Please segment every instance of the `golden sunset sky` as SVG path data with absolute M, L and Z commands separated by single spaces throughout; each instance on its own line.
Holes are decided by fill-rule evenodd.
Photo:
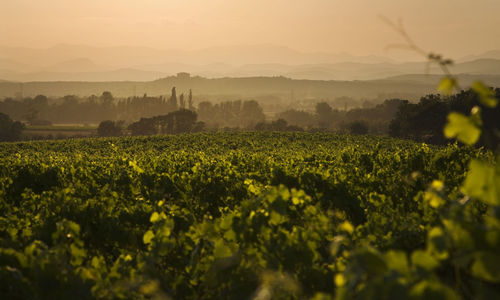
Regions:
M 383 15 L 395 20 L 401 18 L 413 39 L 423 48 L 456 57 L 500 48 L 500 0 L 186 0 L 0 0 L 0 45 L 43 48 L 62 43 L 98 46 L 141 46 L 168 49 L 197 49 L 216 46 L 268 44 L 285 46 L 302 51 L 314 52 L 318 51 L 335 53 L 344 52 L 356 55 L 382 55 L 389 56 L 401 54 L 387 53 L 384 49 L 388 44 L 401 42 L 400 37 L 380 20 L 379 15 Z

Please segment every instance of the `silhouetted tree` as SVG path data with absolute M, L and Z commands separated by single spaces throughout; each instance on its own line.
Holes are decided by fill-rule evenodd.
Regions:
M 333 111 L 331 107 L 328 103 L 324 102 L 321 102 L 316 104 L 315 110 L 318 121 L 318 125 L 320 128 L 324 128 L 326 129 L 330 128 L 333 122 L 332 118 L 333 114 Z
M 118 136 L 122 135 L 122 126 L 123 122 L 121 121 L 116 122 L 111 120 L 107 120 L 101 122 L 98 127 L 97 130 L 98 135 L 103 137 L 108 136 Z
M 368 124 L 366 122 L 357 120 L 359 121 L 354 121 L 350 123 L 348 127 L 351 134 L 367 134 L 369 130 Z
M 7 114 L 1 113 L 0 114 L 0 141 L 14 141 L 19 139 L 22 131 L 24 128 L 24 124 L 21 123 L 17 121 L 13 121 Z
M 176 89 L 177 88 L 173 87 L 171 92 L 171 96 L 168 102 L 169 106 L 174 110 L 176 110 L 178 108 L 176 92 Z
M 257 123 L 254 129 L 258 131 L 302 131 L 304 130 L 300 127 L 296 126 L 289 126 L 286 121 L 286 120 L 282 119 L 278 119 L 269 123 L 263 122 L 261 122 Z
M 169 133 L 184 133 L 191 132 L 195 123 L 197 119 L 197 114 L 190 110 L 183 109 L 176 111 L 172 112 L 167 115 L 168 118 L 172 119 L 173 126 L 170 128 Z
M 128 127 L 132 135 L 151 135 L 156 134 L 158 133 L 157 126 L 155 126 L 155 121 L 151 118 L 141 118 L 139 121 L 131 124 Z
M 192 91 L 190 88 L 189 92 L 188 101 L 188 109 L 194 111 L 193 98 Z
M 415 140 L 441 144 L 446 142 L 442 130 L 446 122 L 446 117 L 449 111 L 448 104 L 438 95 L 429 95 L 421 98 L 420 102 L 416 104 L 408 103 L 401 105 L 395 117 L 391 122 L 389 126 L 389 131 L 390 135 L 395 137 L 415 139 Z
M 191 132 L 201 132 L 205 130 L 206 124 L 204 122 L 200 121 L 199 121 L 194 124 L 192 129 Z
M 201 131 L 204 127 L 204 123 L 197 124 L 197 114 L 193 111 L 184 109 L 168 113 L 169 114 L 157 116 L 150 118 L 143 118 L 139 121 L 131 124 L 128 128 L 133 135 L 169 134 L 173 134 L 193 132 L 194 130 Z
M 241 111 L 240 115 L 241 115 L 240 119 L 244 127 L 251 127 L 255 126 L 256 123 L 263 122 L 265 119 L 265 115 L 264 115 L 262 107 L 258 104 L 258 102 L 254 100 L 249 100 L 251 101 L 243 101 Z
M 478 145 L 486 146 L 492 149 L 497 149 L 500 144 L 500 106 L 493 108 L 485 106 L 480 102 L 477 94 L 470 89 L 444 98 L 439 95 L 428 95 L 424 97 L 417 104 L 407 103 L 401 105 L 395 117 L 390 124 L 390 135 L 397 137 L 407 138 L 430 143 L 441 144 L 449 141 L 443 135 L 443 128 L 446 122 L 447 115 L 452 111 L 457 111 L 465 114 L 469 114 L 472 108 L 476 106 L 480 107 L 483 128 Z M 496 99 L 500 97 L 500 89 L 494 89 Z
M 278 114 L 278 117 L 285 120 L 288 124 L 301 127 L 304 128 L 312 127 L 314 123 L 314 117 L 311 113 L 303 111 L 293 110 L 295 109 L 291 109 Z
M 179 98 L 179 106 L 181 110 L 182 110 L 186 108 L 185 98 L 184 100 L 184 95 L 182 92 Z
M 110 91 L 104 91 L 101 96 L 100 99 L 101 102 L 103 106 L 109 107 L 110 106 L 113 104 L 114 98 Z

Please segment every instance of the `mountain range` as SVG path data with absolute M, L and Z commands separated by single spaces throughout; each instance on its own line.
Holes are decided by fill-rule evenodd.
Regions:
M 151 81 L 181 72 L 185 72 L 209 78 L 267 76 L 282 76 L 294 79 L 327 80 L 372 80 L 408 74 L 442 74 L 437 66 L 428 67 L 426 62 L 403 62 L 380 56 L 355 56 L 347 54 L 315 53 L 300 52 L 286 47 L 266 45 L 219 47 L 188 51 L 180 50 L 163 50 L 144 47 L 97 47 L 61 44 L 53 47 L 41 49 L 0 46 L 0 79 L 19 82 L 40 81 Z M 472 55 L 458 59 L 451 69 L 454 74 L 489 75 L 500 75 L 500 50 L 493 50 L 482 54 Z

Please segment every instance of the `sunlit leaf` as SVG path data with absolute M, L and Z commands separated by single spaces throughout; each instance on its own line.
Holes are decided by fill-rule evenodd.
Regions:
M 352 234 L 354 230 L 354 229 L 353 225 L 349 222 L 347 221 L 345 221 L 339 225 L 339 228 L 340 230 L 348 232 L 350 234 Z
M 417 284 L 412 288 L 410 292 L 410 296 L 414 299 L 437 300 L 456 300 L 460 299 L 451 288 L 447 286 L 436 281 L 425 280 Z
M 488 107 L 495 107 L 498 103 L 498 99 L 495 98 L 495 94 L 493 90 L 484 85 L 482 82 L 477 81 L 473 83 L 472 88 L 479 96 L 480 102 L 484 105 Z
M 386 258 L 386 261 L 389 269 L 395 270 L 402 274 L 407 274 L 409 271 L 408 260 L 405 252 L 399 251 L 390 250 L 385 254 Z
M 216 241 L 214 247 L 214 257 L 217 258 L 224 258 L 232 256 L 232 252 L 230 247 L 226 245 L 225 244 L 223 240 L 220 239 Z
M 150 220 L 150 222 L 153 223 L 158 222 L 160 219 L 160 215 L 156 212 L 155 212 L 151 215 Z
M 486 252 L 482 252 L 477 254 L 472 267 L 472 274 L 484 280 L 491 282 L 500 283 L 500 255 L 497 253 Z
M 471 118 L 459 113 L 453 112 L 448 115 L 448 120 L 446 125 L 444 129 L 444 135 L 448 138 L 457 138 L 457 140 L 466 144 L 471 145 L 477 142 L 480 136 L 481 131 L 474 122 Z
M 417 250 L 413 252 L 411 256 L 411 260 L 413 265 L 421 268 L 428 271 L 431 271 L 436 268 L 439 264 L 439 262 L 427 252 L 421 250 Z
M 496 173 L 495 168 L 487 163 L 477 160 L 471 160 L 469 167 L 470 170 L 463 185 L 463 192 L 467 194 L 468 196 L 476 198 L 488 204 L 495 205 L 500 205 L 500 175 Z
M 452 93 L 455 88 L 456 88 L 457 82 L 455 78 L 446 77 L 442 79 L 438 87 L 438 90 L 443 92 L 448 95 Z
M 149 231 L 148 231 L 144 234 L 143 239 L 144 244 L 150 244 L 155 235 L 150 229 Z

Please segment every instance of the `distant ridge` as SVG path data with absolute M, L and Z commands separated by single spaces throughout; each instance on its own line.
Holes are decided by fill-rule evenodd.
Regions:
M 169 95 L 173 86 L 177 88 L 178 93 L 187 92 L 192 88 L 196 101 L 212 99 L 216 100 L 225 99 L 257 99 L 278 98 L 284 101 L 310 99 L 332 99 L 345 96 L 361 99 L 367 99 L 379 97 L 386 98 L 402 98 L 412 100 L 416 100 L 424 95 L 437 92 L 436 87 L 442 75 L 417 75 L 403 75 L 376 80 L 356 81 L 297 80 L 280 76 L 270 77 L 213 78 L 213 79 L 195 76 L 187 77 L 171 76 L 152 81 L 109 81 L 105 82 L 87 81 L 28 82 L 22 83 L 22 91 L 24 96 L 34 96 L 40 94 L 59 97 L 70 94 L 82 96 L 99 95 L 104 91 L 109 91 L 114 95 L 118 97 L 142 96 L 143 94 L 154 95 Z M 483 80 L 486 84 L 496 87 L 500 87 L 500 75 L 459 75 L 461 86 L 465 88 L 475 80 Z M 0 98 L 9 97 L 14 97 L 20 93 L 20 83 L 8 82 L 0 82 Z
M 82 45 L 60 44 L 49 48 L 38 49 L 17 47 L 0 47 L 0 78 L 15 81 L 149 81 L 183 72 L 200 75 L 207 78 L 269 76 L 283 76 L 295 79 L 326 80 L 372 80 L 407 74 L 441 74 L 441 70 L 433 65 L 427 70 L 425 61 L 415 62 L 399 62 L 382 56 L 356 56 L 345 54 L 303 52 L 285 47 L 273 45 L 253 45 L 216 47 L 185 51 L 172 49 L 166 50 L 143 47 L 94 47 Z M 500 50 L 493 50 L 481 54 L 469 56 L 459 60 L 450 68 L 454 74 L 500 75 Z
M 0 68 L 0 77 L 14 81 L 140 81 L 149 81 L 183 72 L 195 74 L 208 78 L 233 77 L 233 78 L 263 76 L 282 76 L 294 79 L 327 80 L 373 80 L 408 74 L 442 74 L 441 70 L 436 66 L 432 64 L 428 70 L 425 62 L 395 63 L 370 63 L 346 62 L 327 64 L 314 64 L 290 65 L 273 63 L 265 64 L 250 64 L 238 66 L 223 64 L 196 65 L 177 63 L 166 63 L 155 66 L 151 65 L 133 67 L 115 68 L 99 65 L 88 59 L 76 59 L 45 67 L 41 71 L 31 72 L 23 72 L 8 70 Z M 500 74 L 500 59 L 479 59 L 456 64 L 450 67 L 451 71 L 455 74 L 496 75 Z

